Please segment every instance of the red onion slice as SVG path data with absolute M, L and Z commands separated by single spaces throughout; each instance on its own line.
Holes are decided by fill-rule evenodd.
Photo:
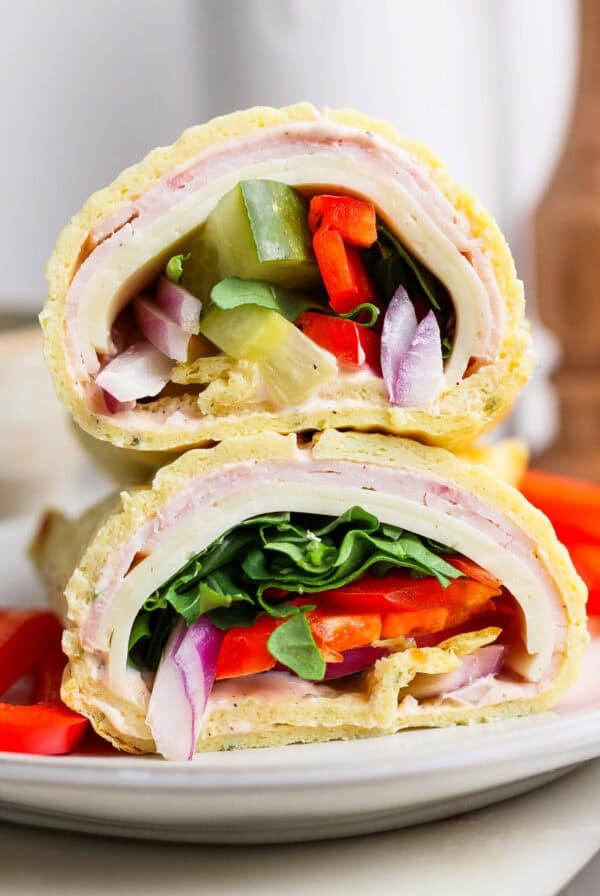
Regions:
M 481 678 L 497 673 L 501 667 L 506 653 L 506 646 L 497 644 L 483 647 L 464 657 L 459 668 L 451 672 L 431 675 L 420 673 L 408 687 L 409 694 L 418 699 L 422 699 L 449 694 Z
M 201 618 L 188 629 L 184 620 L 180 621 L 173 630 L 164 649 L 154 682 L 146 720 L 152 732 L 157 751 L 167 759 L 176 760 L 189 760 L 193 756 L 208 698 L 213 686 L 218 656 L 224 634 L 205 617 Z
M 388 649 L 369 646 L 365 646 L 348 650 L 343 653 L 343 661 L 340 663 L 328 663 L 326 669 L 324 680 L 328 681 L 344 677 L 369 668 L 373 666 L 377 660 L 389 654 Z
M 108 363 L 96 377 L 96 384 L 116 400 L 120 402 L 127 402 L 146 397 L 153 397 L 159 393 L 170 379 L 172 364 L 164 355 L 148 343 L 142 342 L 131 346 Z
M 173 322 L 185 332 L 191 335 L 197 335 L 199 332 L 202 303 L 194 296 L 178 284 L 172 282 L 163 276 L 159 281 L 156 294 L 156 300 L 157 304 Z
M 406 291 L 403 286 L 399 286 L 389 303 L 385 313 L 382 329 L 381 342 L 381 366 L 384 379 L 392 401 L 394 387 L 397 377 L 397 369 L 399 360 L 408 350 L 414 338 L 417 328 L 417 320 L 414 307 Z
M 106 407 L 110 414 L 115 414 L 121 412 L 130 410 L 134 408 L 136 403 L 134 400 L 126 402 L 118 401 L 115 397 L 105 390 L 103 390 L 103 395 Z
M 187 360 L 190 335 L 170 319 L 163 310 L 143 297 L 137 297 L 133 303 L 136 319 L 141 330 L 146 337 L 158 350 L 171 359 L 182 362 Z
M 382 332 L 381 362 L 383 375 L 392 404 L 402 407 L 428 407 L 442 390 L 444 384 L 441 336 L 437 320 L 432 310 L 417 324 L 415 310 L 405 289 L 399 286 L 386 311 Z

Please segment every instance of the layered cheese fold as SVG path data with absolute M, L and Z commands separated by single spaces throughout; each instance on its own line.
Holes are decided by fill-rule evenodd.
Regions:
M 143 450 L 171 451 L 271 429 L 283 433 L 336 426 L 412 435 L 443 445 L 466 444 L 508 409 L 530 372 L 529 337 L 523 322 L 524 301 L 509 250 L 494 222 L 471 196 L 453 184 L 444 168 L 422 146 L 400 139 L 390 127 L 350 112 L 325 110 L 322 114 L 306 103 L 280 110 L 259 108 L 227 116 L 186 132 L 171 148 L 154 150 L 144 161 L 123 173 L 112 186 L 94 195 L 61 234 L 47 270 L 50 294 L 41 318 L 46 338 L 46 355 L 59 395 L 83 430 L 119 446 Z M 330 190 L 369 199 L 390 231 L 447 289 L 454 311 L 453 348 L 444 366 L 443 389 L 428 408 L 397 407 L 391 403 L 382 379 L 369 372 L 342 369 L 305 402 L 293 407 L 275 407 L 250 375 L 228 372 L 203 385 L 203 391 L 167 390 L 152 401 L 110 409 L 94 380 L 101 361 L 112 349 L 111 329 L 119 312 L 159 274 L 167 259 L 206 219 L 223 195 L 240 181 L 247 178 L 271 179 L 306 190 Z
M 285 511 L 336 516 L 357 505 L 384 523 L 416 534 L 467 558 L 497 580 L 514 604 L 517 629 L 503 645 L 506 657 L 503 667 L 455 692 L 423 696 L 422 680 L 453 671 L 475 651 L 496 640 L 499 628 L 474 627 L 427 647 L 412 639 L 388 645 L 390 653 L 340 687 L 334 682 L 305 681 L 278 670 L 216 682 L 209 697 L 196 744 L 196 751 L 384 734 L 410 727 L 449 725 L 512 716 L 548 708 L 577 675 L 586 641 L 585 589 L 545 517 L 529 505 L 519 493 L 480 467 L 469 465 L 444 451 L 394 437 L 327 431 L 309 444 L 273 433 L 227 440 L 215 448 L 190 451 L 156 475 L 152 487 L 121 495 L 121 509 L 110 516 L 93 537 L 70 578 L 65 591 L 68 609 L 64 646 L 70 660 L 63 686 L 63 700 L 90 718 L 98 733 L 131 752 L 153 752 L 156 748 L 147 714 L 153 686 L 153 676 L 132 666 L 127 657 L 132 626 L 146 599 L 192 558 L 233 527 L 257 515 Z

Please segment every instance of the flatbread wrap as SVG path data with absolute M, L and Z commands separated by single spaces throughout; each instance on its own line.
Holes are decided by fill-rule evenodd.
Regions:
M 329 430 L 309 441 L 273 433 L 227 440 L 213 448 L 191 450 L 156 474 L 152 486 L 121 494 L 120 507 L 97 529 L 66 584 L 66 627 L 63 644 L 69 659 L 61 693 L 65 703 L 90 718 L 97 732 L 123 750 L 184 760 L 201 751 L 392 734 L 406 728 L 484 722 L 548 709 L 578 674 L 586 642 L 585 589 L 547 519 L 510 486 L 482 467 L 462 461 L 449 452 L 396 437 Z M 36 540 L 39 559 L 52 528 L 47 522 L 44 536 Z
M 93 195 L 62 232 L 46 269 L 50 295 L 41 316 L 47 361 L 59 396 L 80 426 L 92 436 L 135 451 L 171 453 L 268 430 L 283 433 L 341 428 L 398 434 L 449 447 L 468 444 L 508 410 L 532 369 L 522 287 L 505 241 L 495 223 L 473 196 L 455 184 L 444 166 L 422 145 L 399 137 L 391 126 L 346 110 L 320 112 L 304 103 L 279 110 L 261 107 L 228 115 L 188 130 L 171 147 L 155 149 L 142 162 L 124 171 L 111 186 Z

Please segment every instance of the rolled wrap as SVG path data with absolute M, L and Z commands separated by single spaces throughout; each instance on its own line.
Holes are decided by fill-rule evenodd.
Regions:
M 260 107 L 228 115 L 188 130 L 171 147 L 154 149 L 143 161 L 123 172 L 111 186 L 93 195 L 62 232 L 46 269 L 50 295 L 41 316 L 45 337 L 45 353 L 59 397 L 85 431 L 116 446 L 150 452 L 179 452 L 191 446 L 205 446 L 229 437 L 271 430 L 286 433 L 335 427 L 383 431 L 449 447 L 468 444 L 508 410 L 532 370 L 522 288 L 503 235 L 475 198 L 452 181 L 447 170 L 423 145 L 399 137 L 392 127 L 348 110 L 322 111 L 304 103 L 278 110 Z M 203 223 L 220 198 L 240 180 L 250 178 L 278 180 L 301 188 L 357 195 L 372 201 L 387 227 L 447 288 L 454 308 L 456 325 L 453 352 L 445 362 L 441 391 L 427 407 L 402 407 L 391 404 L 384 380 L 372 373 L 341 368 L 306 401 L 293 407 L 276 405 L 265 392 L 253 363 L 230 364 L 219 356 L 200 380 L 178 366 L 172 375 L 175 382 L 151 401 L 109 408 L 94 379 L 102 359 L 111 351 L 111 326 L 120 310 L 157 276 L 171 254 L 185 248 L 187 236 Z
M 129 752 L 152 752 L 156 748 L 147 718 L 153 680 L 127 664 L 129 636 L 134 620 L 146 599 L 194 556 L 237 524 L 255 515 L 285 510 L 336 516 L 357 505 L 384 522 L 434 540 L 472 560 L 506 587 L 518 605 L 519 636 L 511 648 L 506 668 L 480 681 L 476 690 L 421 699 L 410 692 L 415 680 L 456 670 L 468 655 L 499 638 L 499 628 L 484 627 L 453 636 L 434 646 L 418 646 L 410 640 L 392 645 L 394 651 L 340 689 L 333 682 L 311 683 L 275 671 L 216 683 L 211 693 L 195 747 L 199 751 L 390 734 L 405 728 L 479 722 L 546 710 L 577 676 L 587 639 L 585 619 L 586 590 L 547 519 L 510 486 L 480 466 L 465 463 L 443 450 L 388 436 L 327 431 L 309 444 L 274 433 L 228 440 L 214 448 L 191 450 L 156 475 L 152 487 L 121 494 L 121 509 L 109 516 L 90 542 L 68 582 L 65 592 L 68 608 L 64 645 L 69 661 L 61 695 L 68 705 L 89 717 L 98 733 Z

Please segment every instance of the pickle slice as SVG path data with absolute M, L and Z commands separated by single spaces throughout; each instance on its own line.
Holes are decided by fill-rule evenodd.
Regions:
M 279 405 L 285 406 L 302 404 L 325 383 L 334 377 L 337 371 L 337 364 L 333 355 L 318 346 L 278 312 L 255 305 L 244 305 L 230 310 L 224 310 L 212 305 L 200 323 L 201 332 L 224 352 L 235 358 L 258 362 L 263 380 L 271 398 Z
M 307 223 L 307 203 L 299 193 L 287 184 L 266 180 L 247 180 L 241 182 L 223 196 L 204 224 L 186 244 L 186 250 L 190 255 L 183 265 L 182 285 L 199 298 L 206 299 L 216 282 L 230 276 L 262 280 L 292 289 L 312 287 L 320 283 L 320 275 L 312 249 L 311 236 Z

